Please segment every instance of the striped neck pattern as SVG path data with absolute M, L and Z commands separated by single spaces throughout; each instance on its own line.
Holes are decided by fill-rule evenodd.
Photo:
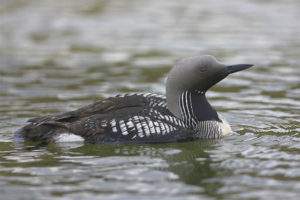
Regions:
M 218 138 L 222 135 L 222 131 L 221 126 L 222 120 L 219 119 L 219 115 L 217 113 L 210 105 L 207 100 L 205 96 L 205 92 L 199 91 L 185 91 L 180 95 L 179 104 L 180 109 L 182 117 L 182 120 L 189 129 L 196 130 L 201 138 Z
M 222 127 L 220 122 L 216 121 L 201 121 L 199 122 L 198 122 L 197 126 L 195 130 L 196 130 L 198 135 L 199 135 L 199 138 L 206 139 L 214 139 L 219 138 L 221 137 L 223 133 L 222 132 Z
M 198 120 L 194 114 L 194 112 L 192 104 L 192 92 L 188 91 L 184 91 L 180 96 L 179 103 L 179 105 L 182 117 L 183 122 L 187 125 L 187 127 L 191 129 L 195 129 L 197 126 Z

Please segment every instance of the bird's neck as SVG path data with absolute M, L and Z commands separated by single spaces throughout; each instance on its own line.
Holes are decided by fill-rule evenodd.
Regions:
M 185 91 L 180 95 L 179 104 L 180 109 L 182 118 L 186 123 L 188 126 L 192 126 L 197 124 L 200 121 L 221 121 L 219 118 L 217 113 L 212 106 L 208 102 L 204 92 L 192 91 Z
M 217 113 L 213 107 L 210 104 L 207 99 L 205 95 L 205 93 L 200 93 L 192 92 L 192 98 L 191 96 L 192 102 L 192 104 L 195 116 L 196 116 L 199 121 L 209 121 L 207 120 L 214 121 L 220 121 L 220 120 Z

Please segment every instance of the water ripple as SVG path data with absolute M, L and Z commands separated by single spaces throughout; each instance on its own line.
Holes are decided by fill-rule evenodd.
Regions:
M 256 1 L 219 1 L 213 0 L 159 1 L 85 0 L 59 0 L 27 1 L 12 0 L 1 2 L 0 9 L 0 190 L 2 199 L 227 199 L 298 199 L 300 184 L 300 127 L 300 86 L 299 49 L 300 45 L 299 4 L 298 0 Z M 153 92 L 164 94 L 166 77 L 171 65 L 182 57 L 210 53 L 226 64 L 245 63 L 255 64 L 253 68 L 230 76 L 210 90 L 207 95 L 211 103 L 231 123 L 234 133 L 222 139 L 178 144 L 99 146 L 79 143 L 43 145 L 35 143 L 13 142 L 12 133 L 26 123 L 28 118 L 75 109 L 100 99 L 124 92 Z

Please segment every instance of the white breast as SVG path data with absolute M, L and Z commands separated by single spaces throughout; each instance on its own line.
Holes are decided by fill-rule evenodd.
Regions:
M 232 130 L 230 125 L 224 117 L 218 113 L 219 118 L 222 120 L 221 127 L 221 131 L 222 129 L 221 135 L 224 136 L 229 134 L 232 133 Z

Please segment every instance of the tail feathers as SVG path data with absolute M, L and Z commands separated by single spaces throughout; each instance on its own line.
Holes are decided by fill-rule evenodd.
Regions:
M 48 141 L 50 142 L 53 138 L 56 135 L 63 132 L 67 132 L 68 130 L 68 128 L 66 124 L 54 121 L 50 121 L 39 124 L 31 123 L 25 126 L 16 132 L 17 135 L 22 137 L 26 140 L 35 141 Z

